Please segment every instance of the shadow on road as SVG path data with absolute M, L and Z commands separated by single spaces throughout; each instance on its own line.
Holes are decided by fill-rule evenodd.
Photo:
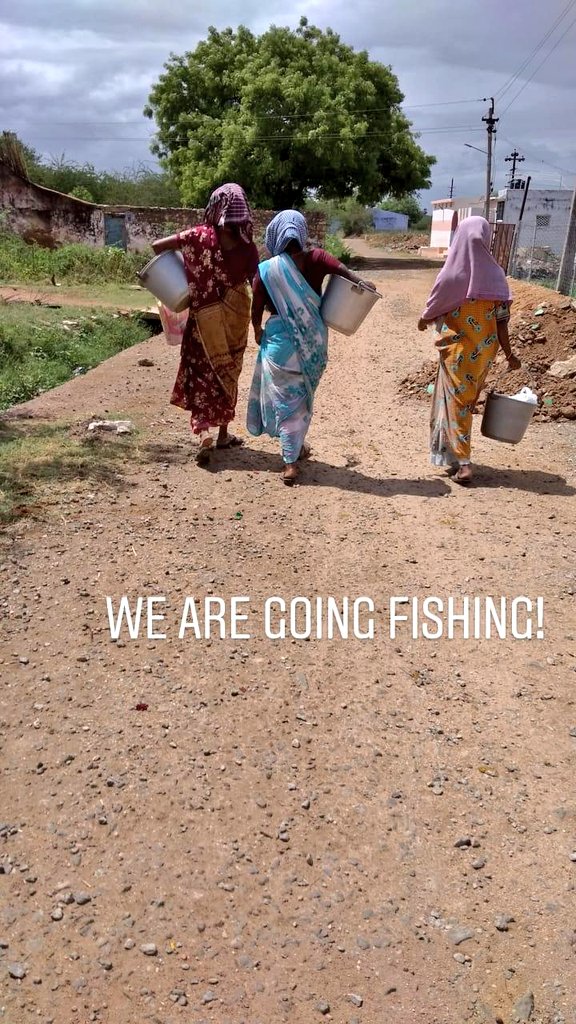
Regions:
M 431 478 L 371 477 L 352 467 L 337 467 L 313 458 L 302 464 L 301 486 L 332 487 L 344 491 L 369 494 L 385 498 L 401 495 L 431 498 L 444 496 L 454 489 L 461 490 L 458 485 L 452 484 L 444 477 Z M 517 490 L 538 494 L 568 497 L 576 495 L 576 489 L 559 475 L 537 470 L 501 469 L 475 464 L 475 476 L 471 491 L 483 488 Z M 208 469 L 212 472 L 231 471 L 280 474 L 283 463 L 278 455 L 243 447 L 232 451 L 216 453 Z
M 479 464 L 475 464 L 474 488 L 511 489 L 540 494 L 544 494 L 562 497 L 570 497 L 576 495 L 576 488 L 572 487 L 562 476 L 538 470 L 500 469 Z
M 448 483 L 442 479 L 430 479 L 422 478 L 406 479 L 398 477 L 379 478 L 367 476 L 354 468 L 336 467 L 313 458 L 302 464 L 302 486 L 334 487 L 344 491 L 369 494 L 385 498 L 401 495 L 425 497 L 444 497 L 450 490 Z M 210 467 L 212 471 L 222 471 L 261 472 L 279 474 L 282 468 L 281 457 L 244 447 L 230 452 L 217 454 Z
M 403 271 L 414 270 L 440 270 L 443 266 L 445 261 L 440 261 L 422 258 L 416 256 L 398 257 L 384 255 L 369 257 L 355 255 L 351 258 L 349 266 L 353 269 L 367 272 L 383 270 L 399 270 Z

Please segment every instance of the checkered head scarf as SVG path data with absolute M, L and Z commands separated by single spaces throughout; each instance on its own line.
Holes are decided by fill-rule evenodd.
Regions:
M 305 217 L 297 210 L 285 210 L 276 215 L 267 227 L 265 235 L 265 245 L 272 256 L 277 256 L 284 252 L 291 241 L 296 241 L 301 249 L 305 249 L 308 238 L 308 227 Z
M 204 223 L 214 227 L 219 227 L 235 225 L 239 227 L 241 238 L 247 243 L 252 241 L 253 233 L 253 222 L 252 213 L 245 193 L 240 185 L 233 183 L 227 183 L 216 189 L 211 195 L 204 214 Z

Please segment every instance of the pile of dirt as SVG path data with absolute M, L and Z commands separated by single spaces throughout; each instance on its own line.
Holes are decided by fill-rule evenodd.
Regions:
M 554 363 L 565 361 L 576 355 L 576 301 L 539 286 L 514 282 L 514 301 L 510 326 L 510 336 L 513 350 L 522 361 L 522 369 L 510 373 L 502 352 L 498 353 L 496 361 L 488 377 L 486 387 L 507 394 L 517 393 L 523 386 L 529 386 L 538 396 L 540 404 L 535 417 L 543 421 L 551 419 L 576 419 L 576 376 L 562 378 L 548 372 Z M 436 375 L 437 360 L 427 360 L 418 372 L 400 381 L 400 394 L 412 397 L 428 397 Z M 485 400 L 481 397 L 477 406 L 481 409 Z
M 406 233 L 380 232 L 376 234 L 371 234 L 364 236 L 366 241 L 371 245 L 375 247 L 391 251 L 396 251 L 409 253 L 418 252 L 420 248 L 429 245 L 429 233 Z

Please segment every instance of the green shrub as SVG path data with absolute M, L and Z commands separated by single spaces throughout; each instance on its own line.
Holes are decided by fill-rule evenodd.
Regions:
M 337 215 L 342 233 L 346 237 L 363 235 L 372 225 L 372 213 L 360 204 L 352 201 L 348 201 L 343 209 L 337 211 Z
M 324 246 L 325 250 L 345 264 L 349 263 L 352 257 L 352 253 L 339 236 L 335 235 L 327 235 L 325 241 Z
M 426 232 L 430 230 L 431 225 L 432 221 L 432 217 L 428 215 L 423 215 L 418 221 L 413 224 L 413 230 L 420 232 Z

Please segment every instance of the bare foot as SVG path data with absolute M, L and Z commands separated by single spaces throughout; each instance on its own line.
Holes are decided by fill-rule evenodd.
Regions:
M 299 470 L 297 465 L 294 463 L 285 465 L 283 475 L 283 481 L 285 485 L 289 486 L 293 486 L 297 479 L 299 474 Z
M 298 457 L 299 461 L 302 461 L 310 458 L 311 453 L 311 449 L 308 444 L 304 443 L 302 446 Z
M 458 467 L 459 468 L 453 477 L 454 481 L 462 485 L 468 485 L 472 480 L 473 476 L 472 469 L 470 465 L 466 465 Z
M 213 438 L 210 436 L 204 438 L 200 441 L 196 455 L 196 461 L 198 465 L 205 466 L 210 462 L 210 457 L 213 446 Z

